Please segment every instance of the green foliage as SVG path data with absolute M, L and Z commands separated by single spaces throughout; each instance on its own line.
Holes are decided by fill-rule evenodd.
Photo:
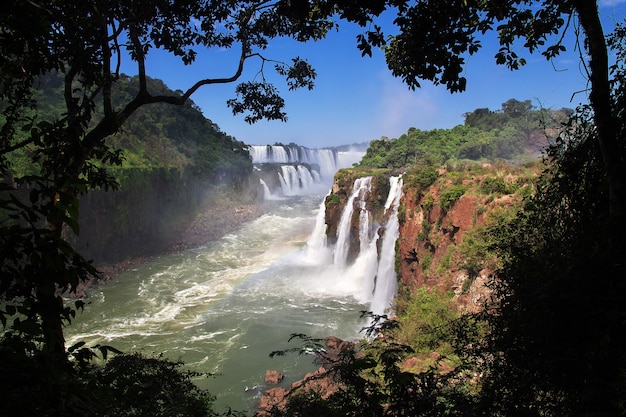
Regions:
M 457 416 L 467 415 L 467 410 L 474 410 L 478 403 L 476 388 L 471 381 L 470 365 L 457 357 L 453 362 L 443 356 L 416 372 L 405 368 L 404 362 L 417 353 L 395 336 L 398 321 L 383 321 L 387 318 L 369 314 L 373 321 L 366 329 L 367 339 L 357 345 L 347 346 L 335 358 L 324 351 L 318 352 L 319 358 L 327 370 L 321 377 L 332 378 L 336 388 L 329 394 L 313 390 L 297 389 L 290 392 L 285 405 L 272 408 L 269 412 L 269 416 L 313 416 L 322 413 L 326 416 L 364 416 L 373 417 L 391 415 L 422 416 L 448 415 Z M 417 336 L 416 344 L 424 347 L 438 345 L 437 339 L 449 346 L 469 344 L 476 341 L 479 336 L 484 334 L 478 321 L 473 318 L 448 322 L 441 316 L 449 313 L 432 294 L 424 293 L 422 299 L 427 302 L 428 308 L 417 306 L 415 311 L 424 333 Z M 440 366 L 450 367 L 453 372 L 441 372 Z M 446 323 L 440 327 L 436 323 Z
M 180 370 L 182 363 L 156 357 L 148 358 L 136 353 L 127 355 L 118 355 L 106 362 L 104 366 L 94 368 L 89 387 L 91 392 L 97 393 L 98 415 L 133 416 L 211 416 L 216 414 L 210 409 L 215 397 L 193 385 L 192 378 L 200 375 L 194 372 Z
M 448 211 L 457 200 L 466 192 L 467 189 L 468 188 L 461 184 L 457 184 L 443 189 L 441 191 L 439 204 L 444 212 Z
M 440 294 L 434 289 L 420 288 L 411 294 L 399 299 L 397 303 L 399 325 L 396 329 L 395 335 L 399 341 L 408 345 L 418 354 L 429 354 L 434 351 L 444 355 L 450 352 L 450 346 L 445 340 L 444 334 L 448 323 L 458 317 L 452 304 L 452 294 Z
M 422 200 L 421 204 L 423 209 L 426 213 L 430 212 L 434 204 L 434 199 L 432 195 L 433 194 L 427 194 Z
M 327 206 L 335 205 L 340 203 L 340 197 L 336 194 L 331 193 L 326 197 L 325 204 Z
M 436 271 L 438 273 L 436 274 L 441 274 L 447 271 L 449 268 L 451 264 L 452 257 L 454 254 L 456 250 L 456 245 L 452 244 L 448 246 L 448 247 L 445 254 L 442 256 Z
M 402 224 L 406 221 L 407 211 L 406 206 L 404 203 L 400 203 L 398 207 L 398 209 L 397 214 L 399 223 Z
M 522 102 L 512 99 L 502 104 L 502 111 L 490 111 L 486 109 L 478 109 L 466 114 L 465 125 L 446 130 L 438 129 L 427 131 L 412 128 L 405 134 L 396 139 L 372 140 L 368 149 L 359 166 L 372 168 L 376 167 L 399 168 L 414 166 L 418 167 L 413 177 L 411 170 L 404 181 L 414 182 L 413 186 L 424 188 L 431 184 L 436 173 L 434 165 L 457 159 L 482 160 L 492 160 L 503 159 L 511 161 L 526 159 L 536 159 L 540 151 L 534 144 L 537 137 L 546 137 L 547 128 L 558 129 L 571 113 L 570 109 L 552 110 L 535 110 L 529 101 Z
M 54 366 L 57 358 L 42 350 L 29 337 L 20 337 L 12 333 L 5 333 L 0 340 L 0 410 L 3 415 L 20 416 L 67 416 L 74 415 L 97 416 L 218 416 L 212 409 L 213 397 L 206 391 L 198 388 L 191 380 L 201 375 L 193 372 L 181 370 L 182 363 L 159 357 L 146 357 L 140 354 L 123 354 L 108 346 L 99 346 L 94 349 L 86 348 L 83 343 L 68 349 L 74 360 L 62 366 Z M 117 353 L 114 357 L 107 359 L 107 352 Z M 103 357 L 104 363 L 97 359 L 98 353 Z
M 438 177 L 438 173 L 436 167 L 432 165 L 428 165 L 416 168 L 410 171 L 403 176 L 403 182 L 409 187 L 415 189 L 417 193 L 421 193 L 436 181 Z
M 488 195 L 491 194 L 500 194 L 500 195 L 508 193 L 508 188 L 503 178 L 499 177 L 495 177 L 489 176 L 482 180 L 479 188 L 481 193 Z
M 502 414 L 508 414 L 517 409 L 536 409 L 539 415 L 618 415 L 623 413 L 622 392 L 626 385 L 623 353 L 626 345 L 624 325 L 624 293 L 614 279 L 618 273 L 610 246 L 609 209 L 607 195 L 607 179 L 602 167 L 595 126 L 590 122 L 589 108 L 583 107 L 573 121 L 571 130 L 549 150 L 553 162 L 541 177 L 535 196 L 527 200 L 523 209 L 516 216 L 502 219 L 487 230 L 490 246 L 504 263 L 495 283 L 496 296 L 500 301 L 498 312 L 490 318 L 494 331 L 488 347 L 489 351 L 504 353 L 490 364 L 491 376 L 485 383 L 485 397 Z

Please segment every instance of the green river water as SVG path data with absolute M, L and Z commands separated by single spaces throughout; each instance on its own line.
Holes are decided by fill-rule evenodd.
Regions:
M 271 351 L 296 346 L 286 343 L 291 333 L 303 333 L 316 337 L 334 335 L 344 339 L 358 339 L 363 322 L 359 317 L 359 311 L 368 308 L 369 294 L 363 293 L 362 273 L 329 266 L 328 253 L 314 249 L 319 246 L 320 230 L 315 228 L 319 205 L 324 196 L 306 196 L 274 201 L 268 214 L 245 224 L 220 240 L 195 249 L 163 256 L 122 274 L 102 287 L 92 290 L 84 310 L 67 330 L 68 346 L 83 340 L 90 344 L 109 344 L 125 352 L 140 351 L 148 355 L 162 353 L 170 359 L 182 359 L 191 370 L 216 374 L 212 377 L 195 379 L 197 384 L 218 397 L 216 409 L 252 410 L 265 387 L 264 378 L 266 369 L 274 369 L 286 374 L 281 386 L 286 386 L 315 368 L 310 355 L 268 358 Z

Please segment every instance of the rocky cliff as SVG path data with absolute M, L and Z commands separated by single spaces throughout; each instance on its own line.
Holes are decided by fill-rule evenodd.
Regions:
M 198 245 L 219 237 L 240 223 L 256 216 L 264 208 L 256 204 L 262 196 L 258 196 L 258 179 L 244 175 L 228 177 L 224 175 L 216 185 L 192 172 L 169 168 L 137 169 L 127 168 L 122 171 L 119 190 L 112 192 L 97 190 L 90 192 L 80 198 L 81 213 L 79 221 L 81 236 L 73 241 L 78 251 L 89 259 L 94 259 L 97 264 L 116 263 L 132 258 L 157 255 L 168 250 Z
M 462 311 L 475 311 L 481 308 L 488 299 L 488 289 L 484 286 L 491 271 L 498 261 L 491 258 L 489 252 L 479 240 L 482 228 L 490 218 L 497 216 L 520 203 L 525 196 L 533 192 L 532 182 L 536 175 L 534 168 L 517 168 L 486 164 L 468 166 L 436 169 L 429 182 L 423 183 L 424 171 L 418 170 L 404 174 L 403 195 L 399 209 L 400 233 L 396 246 L 396 271 L 400 282 L 412 292 L 421 287 L 434 288 L 441 292 L 453 291 L 455 302 Z M 343 209 L 349 198 L 355 179 L 367 175 L 372 175 L 372 188 L 366 200 L 374 222 L 383 223 L 383 206 L 389 190 L 389 176 L 398 174 L 387 171 L 371 172 L 350 169 L 340 171 L 336 176 L 331 192 L 326 199 L 326 218 L 328 242 L 332 244 L 336 238 L 337 229 Z M 351 219 L 350 250 L 352 260 L 359 251 L 359 215 L 356 209 Z

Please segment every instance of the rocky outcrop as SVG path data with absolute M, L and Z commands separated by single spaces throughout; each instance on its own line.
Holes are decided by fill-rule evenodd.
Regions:
M 444 170 L 440 170 L 440 178 L 424 191 L 405 186 L 402 204 L 405 213 L 401 214 L 400 233 L 397 248 L 397 272 L 403 284 L 414 290 L 420 287 L 436 288 L 442 292 L 453 291 L 456 303 L 462 311 L 479 311 L 489 299 L 489 289 L 485 286 L 491 269 L 488 261 L 470 265 L 468 252 L 473 248 L 465 240 L 467 234 L 485 224 L 486 220 L 494 211 L 508 208 L 522 199 L 521 193 L 487 192 L 482 187 L 486 181 L 491 181 L 495 178 L 505 184 L 516 185 L 508 188 L 519 190 L 528 185 L 517 176 L 503 174 L 485 167 L 480 174 L 465 174 L 463 179 L 459 180 L 459 175 L 452 175 Z M 450 204 L 450 190 L 455 186 L 463 194 Z
M 324 343 L 326 347 L 325 351 L 316 357 L 316 362 L 321 365 L 316 371 L 306 374 L 302 379 L 291 384 L 289 388 L 275 387 L 265 390 L 257 406 L 256 417 L 262 417 L 271 415 L 270 410 L 275 407 L 280 408 L 284 406 L 290 394 L 296 390 L 313 391 L 319 393 L 323 398 L 327 398 L 335 392 L 338 387 L 329 373 L 333 363 L 337 361 L 344 350 L 355 350 L 355 344 L 349 341 L 345 341 L 333 336 L 324 339 Z M 272 373 L 277 371 L 268 371 L 268 373 Z M 267 372 L 266 374 L 266 383 L 267 381 Z
M 275 385 L 281 382 L 284 377 L 284 376 L 281 372 L 274 370 L 267 370 L 266 372 L 265 379 L 265 383 L 267 384 L 271 384 Z

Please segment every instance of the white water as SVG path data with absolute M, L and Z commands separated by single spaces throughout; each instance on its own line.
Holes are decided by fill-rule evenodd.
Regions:
M 371 189 L 371 183 L 372 177 L 364 177 L 355 180 L 352 193 L 347 201 L 337 229 L 337 239 L 333 256 L 333 263 L 341 268 L 346 265 L 348 256 L 350 236 L 350 229 L 354 206 L 355 198 L 358 201 L 362 211 L 364 206 L 361 204 L 367 196 Z
M 349 152 L 340 152 L 330 149 L 314 149 L 293 145 L 286 146 L 280 145 L 250 145 L 249 150 L 253 164 L 275 164 L 279 166 L 278 179 L 281 188 L 277 190 L 269 190 L 269 195 L 264 189 L 264 195 L 272 197 L 267 199 L 271 199 L 283 196 L 319 195 L 326 192 L 331 185 L 334 175 L 338 169 L 350 167 L 361 159 L 364 153 L 359 151 Z
M 332 248 L 327 246 L 322 197 L 297 197 L 275 201 L 271 211 L 218 241 L 196 249 L 161 257 L 118 276 L 115 280 L 92 292 L 85 309 L 67 329 L 68 346 L 83 340 L 90 345 L 107 344 L 128 352 L 140 350 L 147 354 L 161 353 L 172 359 L 182 359 L 192 370 L 220 374 L 211 379 L 199 378 L 195 382 L 218 397 L 218 409 L 248 410 L 254 406 L 264 386 L 264 374 L 267 369 L 276 369 L 287 375 L 281 386 L 287 386 L 315 368 L 308 356 L 291 356 L 269 359 L 270 351 L 288 347 L 287 340 L 292 333 L 304 333 L 314 337 L 334 335 L 344 339 L 361 338 L 360 329 L 367 323 L 359 317 L 359 310 L 371 310 L 380 315 L 388 307 L 394 295 L 387 280 L 395 281 L 395 274 L 384 276 L 393 266 L 394 254 L 385 250 L 393 234 L 387 230 L 379 263 L 377 253 L 378 226 L 370 226 L 370 242 L 364 243 L 354 264 L 333 263 Z M 390 197 L 389 210 L 397 210 L 398 196 Z M 390 230 L 393 222 L 389 221 L 386 227 Z M 261 387 L 246 391 L 246 387 Z
M 401 177 L 390 177 L 391 188 L 385 206 L 385 217 L 387 217 L 381 250 L 380 259 L 377 270 L 377 281 L 370 307 L 370 311 L 380 315 L 385 313 L 387 309 L 392 308 L 391 303 L 397 292 L 397 277 L 395 271 L 395 244 L 399 234 L 399 226 L 397 214 L 399 202 L 402 195 L 402 181 Z
M 390 177 L 390 191 L 385 204 L 385 215 L 386 223 L 381 225 L 371 223 L 371 213 L 366 209 L 365 202 L 371 189 L 371 177 L 364 177 L 356 180 L 351 194 L 342 213 L 337 231 L 337 240 L 334 247 L 326 247 L 326 228 L 317 226 L 309 240 L 309 253 L 314 253 L 317 258 L 329 260 L 331 263 L 326 272 L 328 279 L 327 285 L 332 286 L 334 291 L 340 291 L 344 285 L 359 290 L 352 295 L 361 302 L 368 305 L 368 310 L 379 315 L 389 313 L 392 308 L 392 302 L 397 292 L 397 277 L 395 271 L 395 243 L 399 235 L 399 227 L 397 213 L 399 202 L 402 195 L 402 177 Z M 359 233 L 360 243 L 359 254 L 351 265 L 348 260 L 351 221 L 355 204 L 359 207 Z M 320 206 L 317 224 L 323 224 L 324 207 Z M 377 246 L 382 231 L 383 239 L 379 255 Z M 340 280 L 332 281 L 336 276 L 341 276 Z

